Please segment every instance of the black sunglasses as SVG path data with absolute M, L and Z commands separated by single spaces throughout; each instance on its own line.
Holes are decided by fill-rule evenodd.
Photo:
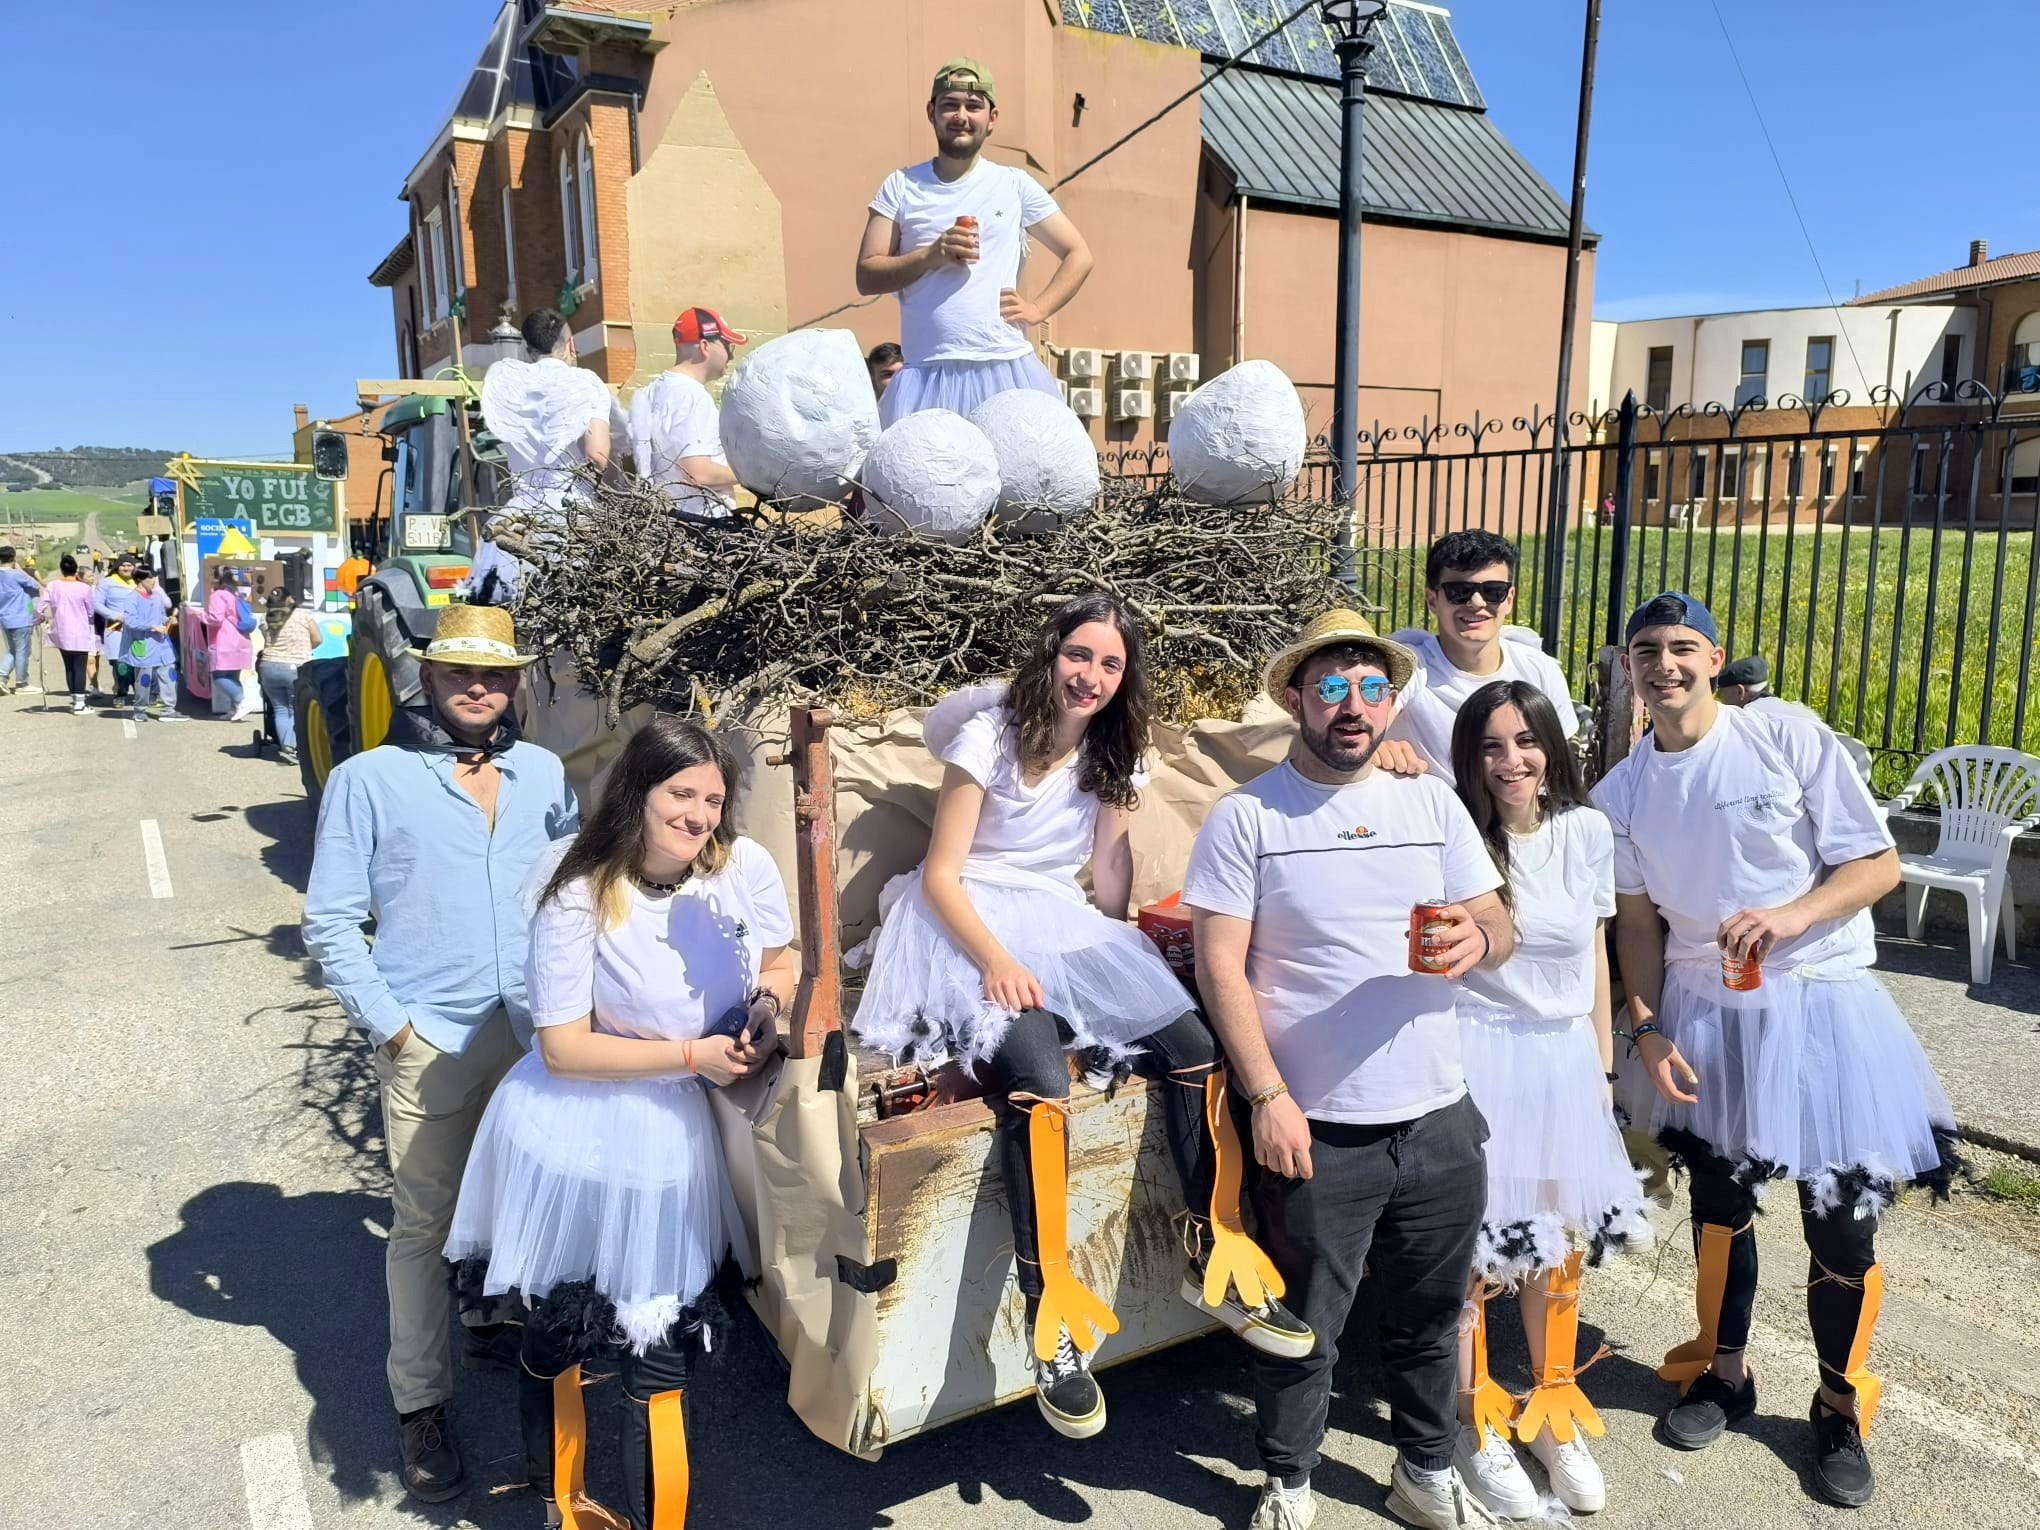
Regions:
M 1438 587 L 1443 597 L 1453 605 L 1466 605 L 1477 592 L 1488 606 L 1497 607 L 1506 600 L 1514 587 L 1512 581 L 1502 580 L 1470 581 L 1457 580 L 1441 581 Z

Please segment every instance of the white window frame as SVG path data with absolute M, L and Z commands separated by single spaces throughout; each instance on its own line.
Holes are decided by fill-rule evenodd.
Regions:
M 569 287 L 578 286 L 581 280 L 581 256 L 573 163 L 571 153 L 563 147 L 558 162 L 559 197 L 567 283 Z
M 578 210 L 581 222 L 581 243 L 584 283 L 591 287 L 599 285 L 599 246 L 596 217 L 596 193 L 591 147 L 585 127 L 578 136 L 576 148 L 576 173 Z
M 425 214 L 427 316 L 434 325 L 446 319 L 450 311 L 450 296 L 446 241 L 442 209 L 434 207 Z
M 1734 501 L 1740 498 L 1743 487 L 1743 466 L 1741 449 L 1737 447 L 1726 447 L 1719 452 L 1716 462 L 1716 498 Z
M 506 185 L 501 189 L 500 201 L 504 247 L 506 278 L 506 300 L 512 308 L 518 307 L 518 283 L 514 236 L 512 188 Z

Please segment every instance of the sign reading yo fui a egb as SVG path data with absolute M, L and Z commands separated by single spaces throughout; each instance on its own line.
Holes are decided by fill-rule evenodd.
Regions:
M 193 463 L 194 472 L 184 479 L 182 510 L 187 525 L 201 517 L 251 521 L 258 533 L 276 535 L 337 534 L 339 509 L 332 482 L 316 478 L 310 469 Z

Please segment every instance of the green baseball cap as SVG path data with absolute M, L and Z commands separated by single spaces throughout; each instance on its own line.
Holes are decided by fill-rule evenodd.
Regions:
M 968 89 L 984 96 L 988 102 L 996 105 L 994 83 L 988 72 L 976 61 L 966 57 L 958 57 L 944 64 L 935 74 L 931 88 L 931 102 L 949 89 Z

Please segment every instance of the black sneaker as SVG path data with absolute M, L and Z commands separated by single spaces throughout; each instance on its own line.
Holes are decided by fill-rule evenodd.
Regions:
M 1698 1378 L 1682 1399 L 1661 1418 L 1660 1431 L 1666 1443 L 1681 1450 L 1698 1451 L 1713 1443 L 1730 1425 L 1752 1417 L 1758 1403 L 1753 1375 L 1746 1375 L 1742 1387 L 1734 1388 L 1710 1370 Z
M 1809 1414 L 1815 1438 L 1814 1480 L 1822 1498 L 1841 1507 L 1861 1507 L 1870 1501 L 1874 1492 L 1874 1479 L 1858 1424 L 1846 1415 L 1835 1412 L 1816 1394 Z
M 1255 1349 L 1281 1358 L 1300 1359 L 1311 1354 L 1317 1339 L 1309 1326 L 1286 1309 L 1270 1292 L 1261 1303 L 1250 1307 L 1243 1302 L 1235 1285 L 1228 1283 L 1222 1302 L 1214 1306 L 1204 1300 L 1204 1283 L 1209 1254 L 1200 1254 L 1189 1261 L 1179 1292 L 1183 1300 L 1224 1324 Z
M 1047 1362 L 1034 1359 L 1037 1382 L 1037 1405 L 1050 1426 L 1065 1437 L 1079 1439 L 1095 1436 L 1106 1426 L 1106 1409 L 1102 1393 L 1088 1371 L 1088 1361 L 1075 1347 L 1066 1327 L 1060 1330 L 1055 1356 Z
M 400 1441 L 401 1477 L 407 1492 L 427 1503 L 445 1502 L 461 1493 L 466 1485 L 463 1465 L 451 1432 L 444 1403 L 400 1416 Z

